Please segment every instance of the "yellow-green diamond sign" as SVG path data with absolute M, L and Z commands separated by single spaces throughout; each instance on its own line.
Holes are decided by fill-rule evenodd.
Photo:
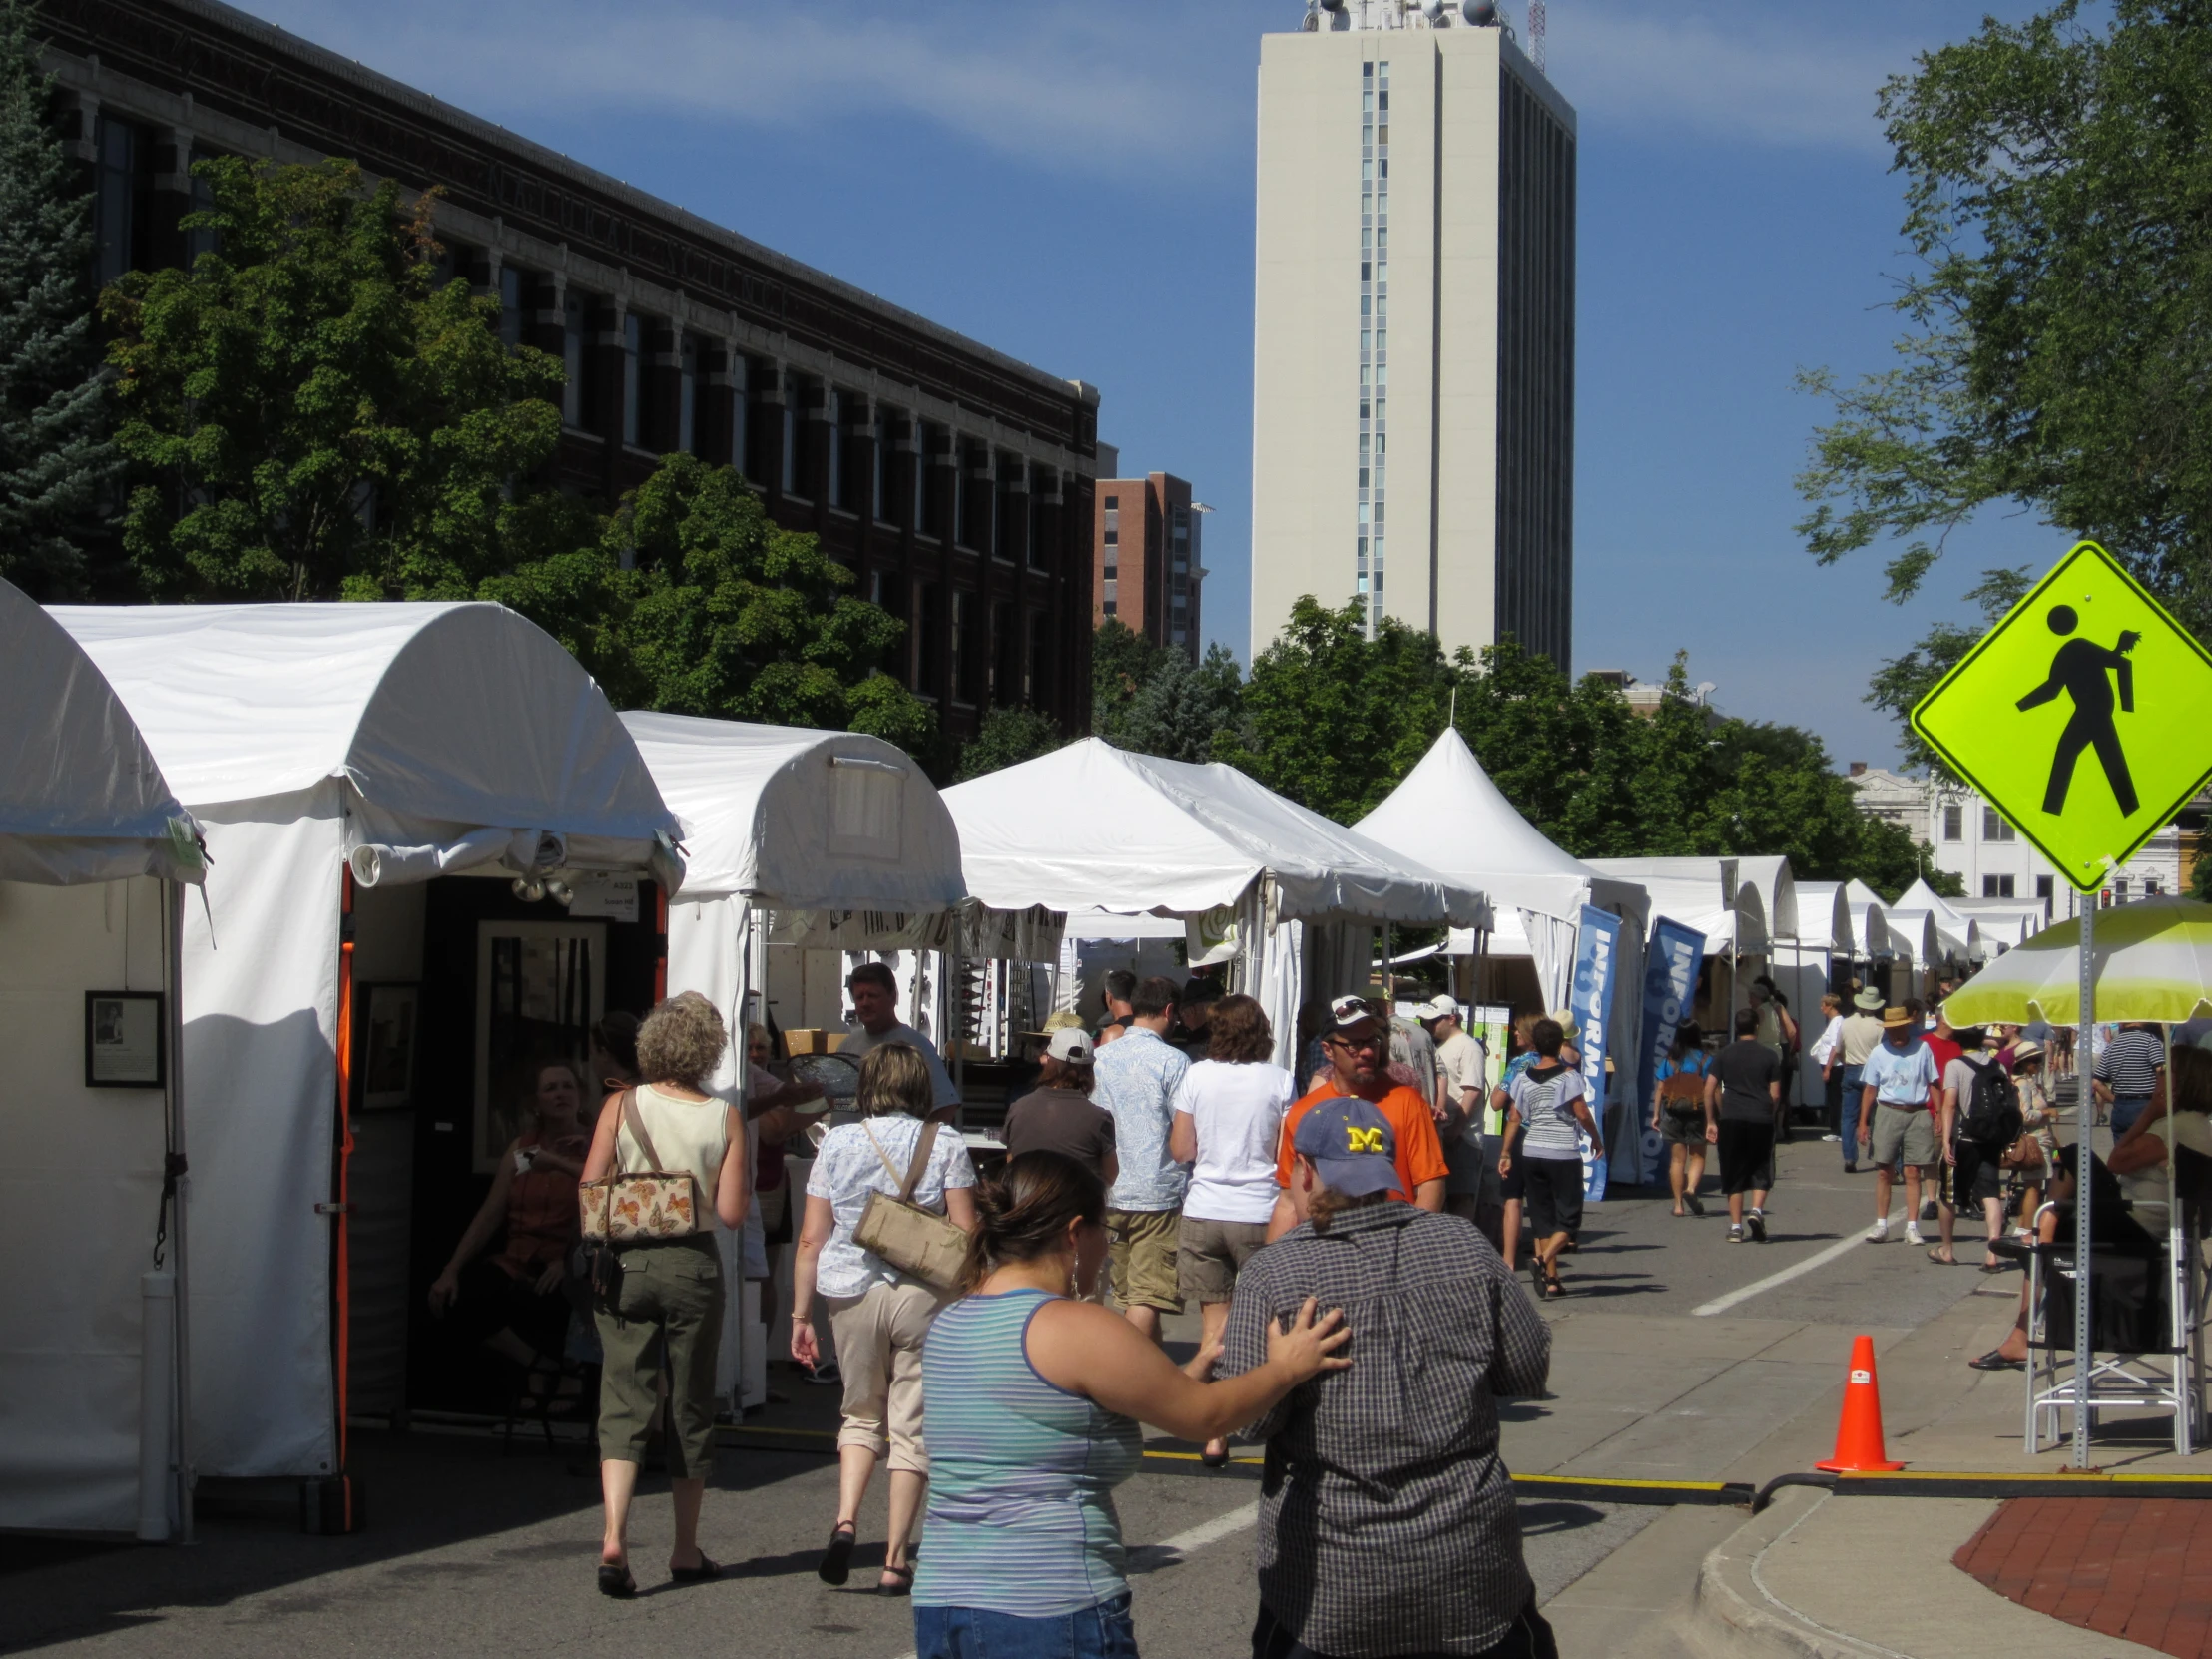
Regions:
M 2212 657 L 2109 554 L 2092 542 L 2081 542 L 1992 629 L 1914 709 L 1910 720 L 1920 736 L 2083 892 L 2098 890 L 2112 866 L 2125 861 L 2176 815 L 2212 775 Z

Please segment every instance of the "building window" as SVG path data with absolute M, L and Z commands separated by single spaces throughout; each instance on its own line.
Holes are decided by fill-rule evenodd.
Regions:
M 730 428 L 730 448 L 727 461 L 743 477 L 755 479 L 756 471 L 750 441 L 753 426 L 752 419 L 749 359 L 733 350 L 728 356 Z
M 131 270 L 143 268 L 148 217 L 146 210 L 148 143 L 136 125 L 101 115 L 95 128 L 98 154 L 94 212 L 96 280 L 103 287 Z
M 2047 918 L 2050 912 L 2055 894 L 2054 877 L 2047 875 L 2035 876 L 2035 897 L 2043 903 Z
M 1028 567 L 1040 571 L 1048 569 L 1048 531 L 1046 515 L 1046 500 L 1057 481 L 1049 469 L 1039 467 L 1032 470 L 1028 500 L 1026 546 Z
M 1381 533 L 1385 485 L 1383 458 L 1386 448 L 1386 349 L 1388 170 L 1388 63 L 1363 64 L 1362 191 L 1359 260 L 1359 422 L 1354 471 L 1360 529 L 1354 548 L 1353 592 L 1363 605 L 1371 635 L 1383 609 L 1384 545 Z
M 871 515 L 877 523 L 890 523 L 889 508 L 893 446 L 893 415 L 890 409 L 878 404 L 874 417 L 871 477 Z
M 972 445 L 956 445 L 954 451 L 957 461 L 955 472 L 955 517 L 954 538 L 957 545 L 964 547 L 978 547 L 977 538 L 988 529 L 988 508 L 979 497 L 981 491 L 989 489 L 987 476 L 979 475 L 980 451 Z
M 1984 806 L 1982 817 L 1982 839 L 1989 842 L 2012 842 L 2016 840 L 2016 831 L 2013 826 L 2001 817 L 1993 807 Z
M 1982 880 L 1982 897 L 1987 898 L 2010 898 L 2015 896 L 2015 876 L 2008 874 L 2003 875 L 1983 875 Z
M 973 705 L 976 701 L 976 678 L 978 667 L 978 641 L 975 636 L 980 624 L 980 607 L 975 594 L 967 590 L 954 590 L 950 634 L 951 695 L 955 702 Z
M 695 454 L 697 449 L 697 397 L 699 374 L 699 350 L 696 340 L 686 335 L 679 352 L 679 383 L 677 449 L 686 454 Z
M 500 304 L 499 335 L 509 351 L 518 349 L 522 342 L 526 289 L 525 275 L 519 268 L 502 264 L 498 281 Z
M 1962 842 L 1963 809 L 1959 804 L 1948 804 L 1943 807 L 1942 817 L 1943 829 L 1943 841 L 1948 842 Z
M 2144 885 L 2144 897 L 2149 898 L 2155 898 L 2161 896 L 2163 890 L 2160 882 L 2155 879 L 2146 878 Z
M 587 322 L 584 296 L 573 290 L 567 290 L 563 304 L 563 358 L 566 375 L 563 393 L 563 419 L 568 426 L 580 428 L 585 424 L 587 412 Z
M 916 613 L 912 636 L 915 642 L 917 690 L 923 695 L 934 698 L 940 695 L 944 636 L 941 591 L 937 584 L 925 583 L 918 586 Z
M 833 388 L 826 388 L 823 394 L 822 413 L 828 452 L 827 496 L 830 505 L 846 509 L 845 484 L 846 471 L 843 453 L 843 406 L 841 394 Z
M 938 538 L 944 534 L 944 504 L 940 460 L 948 451 L 948 441 L 943 428 L 924 423 L 920 426 L 916 475 L 916 533 Z
M 622 327 L 622 400 L 621 439 L 627 445 L 638 445 L 641 434 L 641 403 L 643 318 L 635 312 L 624 312 Z
M 1024 667 L 1022 695 L 1024 701 L 1034 707 L 1044 700 L 1043 667 L 1049 647 L 1049 615 L 1042 611 L 1032 611 L 1029 620 L 1029 647 Z

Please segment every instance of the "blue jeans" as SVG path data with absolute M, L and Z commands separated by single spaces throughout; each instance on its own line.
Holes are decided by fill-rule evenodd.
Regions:
M 1842 1142 L 1843 1163 L 1848 1168 L 1856 1168 L 1859 1154 L 1858 1128 L 1863 1092 L 1863 1066 L 1846 1064 L 1841 1068 L 1842 1094 L 1838 1127 Z
M 2115 1140 L 2124 1135 L 2133 1124 L 2152 1103 L 2153 1096 L 2115 1097 L 2110 1109 L 2110 1125 Z
M 1128 1591 L 1110 1600 L 1077 1612 L 1053 1617 L 1023 1617 L 981 1609 L 917 1604 L 913 1609 L 917 1659 L 1138 1659 Z

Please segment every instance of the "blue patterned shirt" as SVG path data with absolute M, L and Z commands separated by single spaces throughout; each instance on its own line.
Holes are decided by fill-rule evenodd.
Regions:
M 1188 1058 L 1148 1028 L 1134 1025 L 1096 1056 L 1092 1100 L 1114 1116 L 1119 1175 L 1107 1200 L 1112 1208 L 1146 1213 L 1179 1209 L 1188 1183 L 1188 1170 L 1171 1160 L 1167 1145 L 1172 1119 L 1172 1100 L 1190 1065 Z

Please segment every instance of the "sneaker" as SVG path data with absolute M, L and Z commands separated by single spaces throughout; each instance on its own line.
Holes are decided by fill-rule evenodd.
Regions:
M 1748 1213 L 1747 1223 L 1751 1239 L 1755 1242 L 1767 1243 L 1766 1219 L 1762 1210 L 1755 1208 Z
M 1822 1139 L 1824 1143 L 1837 1143 L 1841 1141 L 1841 1136 L 1834 1133 L 1823 1134 Z
M 1939 1214 L 1937 1201 L 1932 1198 L 1924 1199 L 1918 1220 L 1925 1222 L 1933 1222 L 1938 1219 Z
M 1732 1223 L 1728 1229 L 1727 1242 L 1734 1244 L 1741 1244 L 1744 1239 L 1744 1227 L 1740 1224 Z
M 1924 1241 L 1918 1221 L 1908 1222 L 1906 1233 L 1906 1239 L 1909 1244 L 1915 1246 L 1921 1246 Z
M 1880 1243 L 1887 1241 L 1889 1223 L 1888 1218 L 1884 1217 L 1876 1222 L 1865 1236 L 1865 1242 Z

